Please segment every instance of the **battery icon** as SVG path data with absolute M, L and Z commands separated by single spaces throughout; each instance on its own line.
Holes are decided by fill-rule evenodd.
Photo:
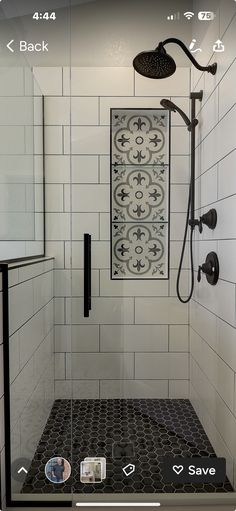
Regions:
M 215 13 L 211 11 L 201 11 L 199 12 L 198 13 L 198 19 L 201 21 L 210 21 L 214 20 L 215 16 Z

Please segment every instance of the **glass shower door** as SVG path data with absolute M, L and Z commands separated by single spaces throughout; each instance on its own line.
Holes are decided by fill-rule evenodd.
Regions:
M 72 454 L 71 382 L 69 372 L 71 345 L 71 323 L 69 314 L 71 291 L 71 278 L 70 253 L 71 249 L 70 210 L 66 200 L 70 181 L 70 150 L 64 146 L 63 134 L 70 125 L 70 90 L 62 97 L 63 85 L 70 68 L 70 55 L 68 51 L 70 36 L 70 2 L 54 2 L 57 20 L 55 33 L 49 28 L 50 35 L 57 41 L 59 36 L 64 42 L 64 53 L 61 61 L 55 67 L 53 54 L 50 68 L 45 68 L 37 62 L 34 68 L 28 63 L 29 55 L 21 56 L 16 49 L 13 57 L 3 46 L 2 57 L 12 65 L 1 68 L 1 97 L 6 96 L 5 109 L 1 116 L 2 129 L 1 164 L 1 191 L 6 190 L 2 205 L 1 260 L 16 260 L 1 265 L 3 280 L 3 316 L 5 400 L 6 468 L 6 488 L 7 506 L 45 506 L 46 502 L 57 507 L 72 505 L 72 480 L 71 476 Z M 22 2 L 11 2 L 10 17 L 2 27 L 7 42 L 10 33 L 16 42 L 20 34 L 29 35 L 35 31 L 36 24 L 31 15 L 36 7 L 25 2 L 26 17 Z M 68 118 L 58 125 L 57 108 L 58 101 L 61 106 L 68 103 Z M 44 212 L 46 219 L 46 230 L 43 224 Z M 8 233 L 4 232 L 4 225 L 8 228 Z M 59 177 L 58 168 L 63 170 Z M 65 261 L 65 251 L 68 255 Z
M 158 492 L 159 487 L 154 482 L 156 471 L 156 439 L 159 433 L 159 427 L 156 422 L 161 405 L 157 406 L 154 398 L 168 396 L 168 382 L 154 373 L 159 350 L 167 350 L 168 326 L 158 325 L 141 311 L 143 298 L 153 306 L 152 298 L 168 292 L 169 251 L 169 114 L 162 109 L 114 109 L 118 98 L 100 97 L 102 85 L 90 81 L 91 70 L 77 67 L 71 69 L 71 111 L 72 115 L 71 136 L 71 157 L 72 173 L 71 196 L 72 240 L 72 296 L 71 301 L 72 347 L 70 372 L 73 391 L 72 412 L 73 492 L 78 503 L 88 499 L 88 495 L 95 501 L 98 495 L 101 500 L 125 498 L 126 494 L 138 493 L 139 488 L 144 493 Z M 80 275 L 85 271 L 84 296 L 78 296 Z M 106 77 L 110 70 L 98 69 L 96 75 Z M 130 143 L 131 137 L 134 145 L 124 150 L 124 145 Z M 155 359 L 149 371 L 148 365 L 151 359 Z M 150 476 L 143 477 L 145 470 L 150 471 Z M 88 108 L 90 117 L 90 126 L 87 118 Z

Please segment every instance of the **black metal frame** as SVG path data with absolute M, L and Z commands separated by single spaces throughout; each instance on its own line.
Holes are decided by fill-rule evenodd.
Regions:
M 112 114 L 114 110 L 131 111 L 143 110 L 147 111 L 158 110 L 167 112 L 169 117 L 168 120 L 168 131 L 169 149 L 168 154 L 169 162 L 168 191 L 168 237 L 167 244 L 168 258 L 167 273 L 167 277 L 163 278 L 159 278 L 155 277 L 155 279 L 151 278 L 143 278 L 139 280 L 157 280 L 164 281 L 169 280 L 170 276 L 170 211 L 171 177 L 171 113 L 168 109 L 162 108 L 128 108 L 114 107 L 110 109 L 110 280 L 125 280 L 121 278 L 113 278 L 112 271 L 112 208 L 112 165 L 113 167 L 112 158 Z M 127 280 L 138 280 L 138 277 L 124 279 Z
M 36 501 L 38 500 L 16 501 L 12 500 L 11 473 L 11 430 L 10 426 L 11 422 L 10 415 L 10 364 L 9 341 L 9 297 L 8 274 L 10 269 L 8 263 L 0 263 L 0 271 L 2 274 L 2 292 L 3 298 L 2 302 L 3 314 L 3 361 L 4 365 L 3 369 L 4 385 L 4 414 L 5 436 L 5 478 L 7 482 L 6 487 L 6 503 L 7 507 L 17 507 L 21 508 L 36 507 L 73 507 L 73 501 Z M 27 266 L 27 263 L 16 266 L 19 267 Z M 30 265 L 37 264 L 37 261 L 30 263 Z
M 91 309 L 91 235 L 85 232 L 84 237 L 84 317 L 89 317 L 89 313 Z
M 43 248 L 43 254 L 45 257 L 46 251 L 46 214 L 45 210 L 46 206 L 46 197 L 45 199 L 46 193 L 46 187 L 45 172 L 46 164 L 45 143 L 45 97 L 43 94 L 42 99 L 42 113 L 43 133 Z
M 2 304 L 3 318 L 2 322 L 3 334 L 3 363 L 4 393 L 4 415 L 5 437 L 5 480 L 9 482 L 6 486 L 6 502 L 8 506 L 11 499 L 11 477 L 9 477 L 11 473 L 11 445 L 10 422 L 10 366 L 9 343 L 9 307 L 8 284 L 8 264 L 0 264 L 0 270 L 2 274 Z

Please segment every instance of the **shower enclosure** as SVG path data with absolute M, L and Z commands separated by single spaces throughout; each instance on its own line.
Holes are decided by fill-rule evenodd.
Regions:
M 208 76 L 178 65 L 174 77 L 154 82 L 135 72 L 130 57 L 123 66 L 114 65 L 109 55 L 98 61 L 77 54 L 76 33 L 87 41 L 82 29 L 91 18 L 92 4 L 63 10 L 71 45 L 65 65 L 35 65 L 29 74 L 37 84 L 31 89 L 30 104 L 38 105 L 37 117 L 29 122 L 30 130 L 26 129 L 24 119 L 19 122 L 24 128 L 25 141 L 38 140 L 29 150 L 34 179 L 23 184 L 25 196 L 29 197 L 31 221 L 23 221 L 22 239 L 31 253 L 1 256 L 3 315 L 6 476 L 8 481 L 6 493 L 8 507 L 32 506 L 67 507 L 92 503 L 142 502 L 168 505 L 233 503 L 235 498 L 235 364 L 234 360 L 235 284 L 222 255 L 226 244 L 235 236 L 224 219 L 227 215 L 224 200 L 232 200 L 230 188 L 222 178 L 225 161 L 234 157 L 233 137 L 215 144 L 214 131 L 220 123 L 223 134 L 234 111 L 222 102 L 226 76 L 219 85 L 217 75 Z M 176 283 L 185 227 L 190 178 L 190 135 L 183 118 L 169 108 L 174 102 L 190 118 L 190 93 L 203 89 L 203 102 L 196 107 L 196 135 L 195 218 L 199 218 L 211 208 L 216 208 L 219 222 L 213 232 L 204 225 L 203 234 L 195 229 L 193 239 L 195 291 L 190 303 L 180 303 L 176 293 Z M 164 467 L 169 460 L 203 460 L 202 464 L 225 460 L 226 472 L 220 481 L 179 479 L 177 472 L 167 478 Z M 210 251 L 218 253 L 220 264 L 220 280 L 214 287 L 208 284 L 204 274 L 197 283 L 197 270 Z M 181 297 L 187 299 L 190 286 L 190 260 L 186 252 L 183 262 L 180 286 Z M 221 98 L 221 112 L 208 130 L 207 125 L 215 95 Z M 28 240 L 27 229 L 42 222 L 39 240 L 33 228 Z M 134 56 L 145 44 L 136 41 Z M 110 20 L 116 19 L 117 8 L 112 6 Z M 17 241 L 14 234 L 12 240 L 1 239 L 8 251 L 8 241 Z M 235 32 L 234 17 L 227 30 Z M 27 86 L 22 92 L 22 97 L 29 97 Z M 98 22 L 104 30 L 104 20 L 98 17 Z M 6 163 L 8 182 L 12 175 Z M 208 93 L 211 85 L 213 99 Z

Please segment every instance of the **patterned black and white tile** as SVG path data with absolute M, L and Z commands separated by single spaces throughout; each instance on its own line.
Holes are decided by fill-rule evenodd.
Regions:
M 112 165 L 112 222 L 168 222 L 168 204 L 169 200 L 168 193 L 169 189 L 168 176 L 168 166 L 164 165 Z
M 112 155 L 111 182 L 112 202 L 111 207 L 112 237 L 112 262 L 111 279 L 168 279 L 169 223 L 169 113 L 163 109 L 119 110 L 112 110 Z
M 168 223 L 117 223 L 113 222 L 112 227 L 112 277 L 120 279 L 143 278 L 143 279 L 152 278 L 166 278 L 168 274 Z
M 163 463 L 166 457 L 202 457 L 207 458 L 216 456 L 207 436 L 203 429 L 193 408 L 188 400 L 152 399 L 118 399 L 100 400 L 56 400 L 38 446 L 22 490 L 23 494 L 80 493 L 217 493 L 233 492 L 233 488 L 227 478 L 222 483 L 212 484 L 187 484 L 165 483 L 163 479 Z M 107 462 L 106 479 L 98 484 L 84 484 L 80 482 L 80 464 L 87 456 L 92 457 L 105 457 Z M 49 459 L 55 456 L 61 456 L 67 459 L 72 465 L 72 473 L 67 482 L 60 484 L 50 483 L 45 476 L 45 465 Z M 134 473 L 127 478 L 122 470 L 129 462 L 135 466 Z
M 111 118 L 112 128 L 112 164 L 169 164 L 169 111 L 161 109 L 113 109 Z

